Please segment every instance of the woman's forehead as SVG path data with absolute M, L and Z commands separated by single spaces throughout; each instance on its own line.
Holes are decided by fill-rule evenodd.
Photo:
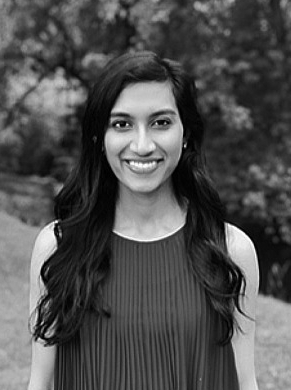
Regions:
M 130 84 L 123 89 L 117 99 L 112 109 L 111 113 L 122 112 L 127 112 L 131 111 L 133 112 L 146 111 L 160 109 L 171 109 L 177 111 L 176 101 L 173 93 L 171 84 L 168 82 L 158 82 L 155 81 L 151 82 L 141 82 Z

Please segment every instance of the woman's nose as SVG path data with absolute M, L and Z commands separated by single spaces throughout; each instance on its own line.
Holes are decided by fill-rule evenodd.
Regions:
M 147 155 L 151 153 L 156 149 L 156 145 L 151 136 L 148 130 L 144 128 L 139 128 L 136 132 L 134 137 L 130 145 L 130 147 L 131 151 L 137 154 L 142 155 Z

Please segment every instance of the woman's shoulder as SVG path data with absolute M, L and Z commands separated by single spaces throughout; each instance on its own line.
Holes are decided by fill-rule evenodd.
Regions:
M 242 230 L 236 226 L 229 223 L 226 223 L 225 228 L 226 234 L 226 238 L 228 250 L 232 252 L 241 251 L 245 252 L 245 251 L 249 252 L 254 250 L 254 244 L 250 237 Z
M 55 232 L 56 225 L 57 221 L 52 221 L 43 227 L 39 232 L 36 238 L 32 254 L 32 263 L 42 263 L 56 250 L 57 246 L 57 238 Z
M 35 242 L 43 247 L 50 247 L 55 246 L 57 242 L 56 238 L 55 231 L 58 221 L 57 220 L 49 222 L 46 226 L 42 227 L 37 236 Z
M 258 285 L 259 279 L 259 272 L 258 261 L 255 247 L 253 242 L 249 236 L 245 232 L 239 228 L 231 224 L 227 223 L 226 226 L 226 237 L 227 247 L 229 254 L 234 262 L 243 270 L 247 279 L 252 279 L 254 284 Z

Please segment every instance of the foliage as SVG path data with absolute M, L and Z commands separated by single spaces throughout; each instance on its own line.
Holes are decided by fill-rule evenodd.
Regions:
M 59 186 L 57 182 L 49 178 L 41 178 L 37 176 L 28 176 L 24 177 L 21 175 L 2 173 L 0 173 L 0 211 L 3 210 L 7 213 L 30 225 L 37 226 L 44 225 L 53 219 L 53 198 Z
M 55 140 L 50 134 L 49 128 L 44 118 L 38 118 L 31 115 L 29 116 L 22 116 L 18 123 L 12 128 L 8 128 L 0 133 L 0 151 L 2 158 L 2 170 L 11 170 L 15 172 L 28 175 L 33 174 L 44 176 L 50 173 L 52 169 L 54 161 L 54 155 L 56 152 Z
M 0 33 L 4 38 L 0 46 L 0 53 L 4 59 L 0 64 L 2 70 L 0 118 L 4 127 L 0 135 L 0 147 L 3 158 L 11 169 L 17 169 L 30 154 L 23 144 L 20 134 L 27 134 L 27 139 L 39 125 L 33 120 L 19 132 L 24 115 L 29 115 L 32 107 L 27 107 L 27 97 L 34 93 L 41 95 L 44 80 L 51 79 L 61 70 L 66 87 L 83 97 L 71 107 L 71 112 L 64 111 L 58 114 L 60 133 L 56 144 L 52 147 L 54 140 L 35 160 L 25 172 L 31 172 L 33 164 L 43 174 L 50 173 L 63 180 L 76 155 L 79 125 L 77 120 L 84 94 L 88 89 L 103 65 L 113 56 L 129 50 L 149 49 L 183 62 L 185 66 L 197 79 L 202 110 L 205 116 L 208 131 L 206 140 L 207 156 L 212 174 L 227 205 L 230 215 L 237 214 L 241 219 L 249 218 L 266 227 L 266 232 L 275 240 L 291 243 L 290 199 L 291 187 L 290 177 L 291 115 L 290 111 L 291 101 L 291 3 L 285 0 L 191 0 L 150 0 L 146 2 L 139 0 L 97 0 L 20 0 L 0 1 L 0 6 L 5 24 Z M 34 82 L 12 102 L 8 81 L 20 73 L 33 75 Z M 4 137 L 15 149 L 15 153 L 2 141 Z M 40 165 L 38 158 L 44 159 Z M 39 141 L 42 136 L 39 130 Z
M 268 275 L 268 279 L 267 294 L 275 297 L 284 301 L 289 302 L 291 301 L 291 295 L 287 288 L 288 280 L 290 280 L 291 272 L 291 261 L 289 258 L 282 266 L 276 262 L 274 263 L 269 271 Z

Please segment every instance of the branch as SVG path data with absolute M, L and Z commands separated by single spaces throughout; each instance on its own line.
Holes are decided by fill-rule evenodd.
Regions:
M 270 7 L 272 12 L 271 12 L 273 16 L 272 20 L 277 40 L 278 43 L 284 46 L 286 42 L 286 36 L 287 34 L 285 21 L 281 4 L 280 0 L 270 0 Z
M 25 100 L 31 93 L 37 89 L 41 82 L 48 74 L 49 73 L 44 73 L 40 75 L 39 76 L 36 83 L 36 84 L 28 88 L 17 100 L 13 105 L 13 106 L 8 109 L 6 118 L 4 122 L 4 129 L 8 127 L 13 121 L 17 112 L 20 108 Z
M 59 62 L 55 64 L 55 67 L 60 67 L 64 69 L 67 75 L 80 81 L 83 86 L 88 90 L 90 86 L 89 80 L 83 77 L 77 65 L 76 66 L 78 55 L 78 51 L 75 46 L 75 43 L 71 36 L 71 35 L 68 31 L 66 24 L 54 14 L 50 13 L 48 16 L 53 23 L 54 23 L 58 30 L 62 35 L 65 48 L 69 54 L 69 60 L 67 56 L 63 56 Z

